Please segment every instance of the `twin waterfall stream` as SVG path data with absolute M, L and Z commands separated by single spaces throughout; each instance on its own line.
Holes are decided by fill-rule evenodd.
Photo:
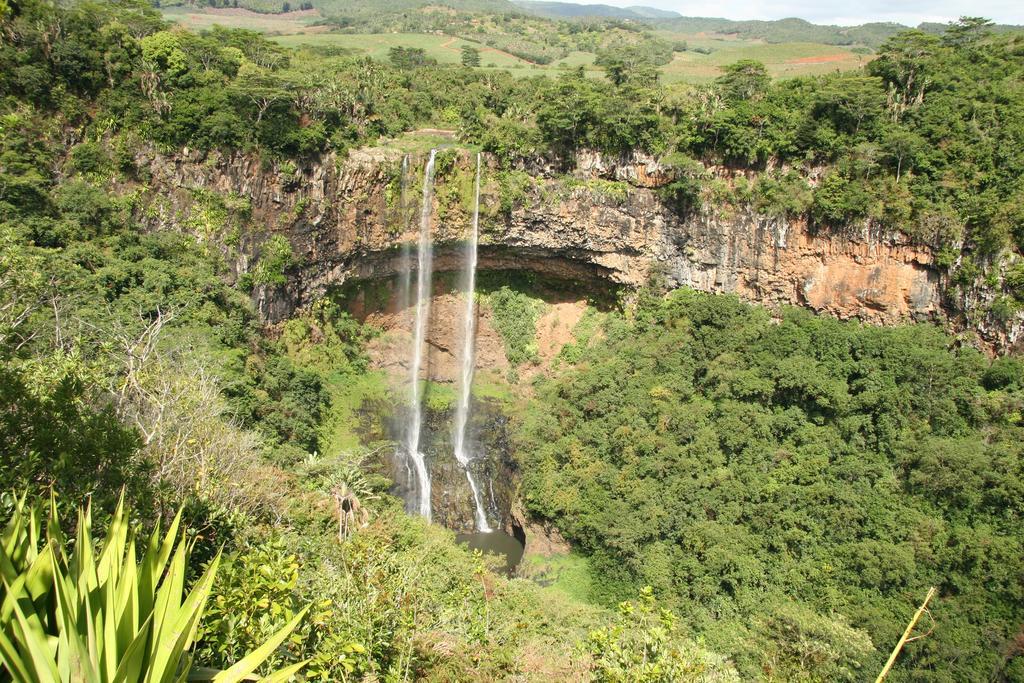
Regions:
M 431 517 L 431 481 L 421 443 L 423 427 L 423 395 L 420 378 L 425 358 L 424 351 L 431 310 L 433 255 L 430 235 L 436 150 L 432 150 L 424 174 L 416 264 L 416 281 L 410 362 L 408 417 L 400 449 L 406 460 L 407 476 L 415 478 L 415 504 L 412 509 L 429 521 Z M 467 433 L 475 358 L 475 288 L 479 218 L 481 157 L 477 154 L 471 235 L 465 246 L 463 276 L 465 294 L 459 355 L 458 395 L 452 437 L 454 456 L 466 475 L 473 496 L 476 532 L 491 533 L 479 486 L 470 468 L 473 455 L 468 446 Z M 402 304 L 408 305 L 411 286 L 411 259 L 407 246 L 402 253 L 401 268 Z M 408 165 L 407 156 L 403 163 L 403 185 Z

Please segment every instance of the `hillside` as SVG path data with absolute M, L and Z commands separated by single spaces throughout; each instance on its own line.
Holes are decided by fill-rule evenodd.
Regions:
M 773 43 L 813 43 L 827 45 L 876 48 L 888 39 L 909 27 L 893 23 L 869 23 L 857 26 L 820 25 L 796 18 L 767 21 L 740 21 L 716 18 L 682 16 L 678 13 L 640 6 L 621 8 L 607 5 L 527 0 L 458 0 L 434 4 L 425 0 L 403 0 L 397 3 L 374 0 L 318 0 L 309 4 L 317 16 L 334 18 L 345 26 L 361 26 L 374 30 L 409 30 L 409 15 L 435 12 L 443 7 L 446 15 L 452 11 L 476 15 L 509 15 L 526 14 L 555 21 L 577 21 L 626 20 L 646 28 L 670 32 L 688 37 L 713 35 Z M 242 0 L 232 6 L 264 13 L 281 14 L 285 4 L 294 12 L 307 3 L 279 3 L 275 0 Z M 183 3 L 177 0 L 163 0 L 161 8 L 180 8 L 202 13 L 204 4 Z M 931 34 L 940 34 L 947 28 L 942 24 L 922 24 L 919 29 Z M 996 32 L 1017 32 L 1021 27 L 995 24 L 991 29 Z M 289 30 L 285 25 L 270 25 L 267 30 Z M 438 25 L 424 30 L 445 30 L 443 23 Z M 230 15 L 225 15 L 224 22 L 231 24 Z
M 274 14 L 303 9 L 308 4 L 321 15 L 335 15 L 358 19 L 372 17 L 384 14 L 399 14 L 417 10 L 425 6 L 443 7 L 462 12 L 487 13 L 516 13 L 520 11 L 517 6 L 508 0 L 446 0 L 442 2 L 433 2 L 427 0 L 317 0 L 307 3 L 298 0 L 287 2 L 276 0 L 241 0 L 231 3 L 212 1 L 188 2 L 184 0 L 160 0 L 157 6 L 161 8 L 176 7 L 184 7 L 190 9 L 200 9 L 204 7 L 239 8 Z
M 623 8 L 599 4 L 581 4 L 561 2 L 546 2 L 539 0 L 515 0 L 514 4 L 530 13 L 551 18 L 560 19 L 564 18 L 607 17 L 638 20 L 655 19 L 667 19 L 681 17 L 677 12 L 668 11 L 639 6 Z
M 266 33 L 284 45 L 346 50 L 386 61 L 391 47 L 423 49 L 427 58 L 443 64 L 460 63 L 462 47 L 480 49 L 480 69 L 507 69 L 517 77 L 560 74 L 571 68 L 583 67 L 590 77 L 601 78 L 604 73 L 599 64 L 603 57 L 625 49 L 640 57 L 653 60 L 667 82 L 706 83 L 722 73 L 721 66 L 746 58 L 763 62 L 774 77 L 791 77 L 854 69 L 862 66 L 869 57 L 849 49 L 820 43 L 798 42 L 774 44 L 725 36 L 690 34 L 658 30 L 640 30 L 635 26 L 589 22 L 583 30 L 571 22 L 559 22 L 534 16 L 454 13 L 435 8 L 404 14 L 369 15 L 357 21 L 344 17 L 323 18 L 314 9 L 273 15 L 238 9 L 211 8 L 195 9 L 163 8 L 164 17 L 199 31 L 217 25 L 250 29 Z

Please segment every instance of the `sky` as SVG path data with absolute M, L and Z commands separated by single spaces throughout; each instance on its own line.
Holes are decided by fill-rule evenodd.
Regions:
M 856 25 L 868 22 L 892 21 L 908 25 L 916 25 L 922 22 L 949 22 L 963 15 L 987 17 L 1001 23 L 1024 25 L 1024 0 L 771 0 L 608 0 L 569 0 L 581 4 L 597 3 L 619 6 L 640 5 L 675 11 L 685 16 L 710 17 L 722 17 L 732 19 L 774 19 L 797 17 L 820 24 Z

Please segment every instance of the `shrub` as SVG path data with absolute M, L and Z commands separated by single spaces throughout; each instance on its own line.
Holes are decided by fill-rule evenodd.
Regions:
M 536 336 L 536 324 L 542 304 L 540 301 L 507 286 L 501 288 L 489 294 L 487 300 L 493 313 L 496 326 L 504 341 L 506 356 L 512 366 L 517 366 L 527 362 L 536 362 L 538 358 L 538 351 L 535 340 Z
M 739 681 L 737 674 L 724 659 L 679 636 L 677 617 L 671 611 L 658 607 L 651 586 L 642 588 L 637 602 L 626 601 L 619 605 L 619 618 L 610 626 L 592 631 L 581 649 L 591 657 L 590 672 L 593 680 L 600 683 L 617 683 L 623 681 L 638 683 L 671 683 L 694 682 L 709 683 Z
M 111 681 L 168 683 L 185 679 L 232 683 L 243 680 L 273 652 L 302 619 L 304 611 L 270 636 L 265 642 L 223 672 L 194 668 L 190 652 L 220 561 L 219 553 L 187 593 L 184 589 L 191 544 L 179 535 L 180 513 L 164 536 L 157 527 L 147 541 L 141 562 L 136 562 L 136 531 L 129 526 L 122 500 L 113 516 L 100 552 L 92 537 L 90 509 L 79 510 L 75 545 L 69 556 L 64 550 L 68 543 L 61 530 L 55 502 L 51 501 L 43 548 L 38 547 L 43 535 L 40 509 L 26 505 L 24 497 L 18 501 L 4 531 L 0 567 L 3 578 L 0 599 L 8 607 L 0 617 L 0 660 L 16 681 Z M 284 681 L 305 665 L 303 661 L 275 674 L 273 680 Z

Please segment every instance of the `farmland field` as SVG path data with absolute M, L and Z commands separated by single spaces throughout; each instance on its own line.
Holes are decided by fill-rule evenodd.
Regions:
M 168 7 L 161 11 L 166 20 L 182 24 L 193 30 L 202 30 L 217 25 L 247 29 L 269 34 L 295 34 L 307 32 L 324 31 L 326 27 L 310 26 L 321 18 L 317 10 L 296 11 L 285 14 L 264 14 L 238 8 L 202 8 Z
M 663 33 L 658 36 L 674 40 L 685 40 L 692 50 L 684 52 L 676 52 L 672 62 L 661 69 L 667 82 L 682 81 L 696 83 L 706 82 L 721 74 L 720 67 L 744 59 L 751 59 L 763 62 L 772 76 L 781 78 L 819 74 L 856 69 L 866 64 L 870 56 L 856 53 L 844 47 L 814 43 L 782 43 L 774 44 L 753 40 L 738 40 L 724 37 L 693 36 L 681 34 Z M 703 54 L 692 49 L 709 49 L 711 54 Z
M 432 33 L 330 33 L 328 27 L 312 25 L 321 17 L 315 10 L 274 15 L 263 14 L 237 9 L 207 9 L 190 11 L 180 8 L 164 9 L 164 17 L 199 31 L 215 24 L 249 29 L 267 33 L 276 41 L 288 47 L 337 47 L 379 60 L 387 60 L 390 48 L 397 47 L 422 48 L 428 56 L 443 64 L 459 64 L 463 45 L 475 47 L 481 51 L 481 68 L 508 70 L 514 75 L 525 77 L 541 74 L 556 74 L 567 69 L 582 67 L 593 77 L 602 77 L 603 71 L 594 65 L 596 56 L 594 52 L 576 51 L 546 66 L 538 65 L 506 52 L 454 36 Z M 861 67 L 871 57 L 840 46 L 796 42 L 772 44 L 759 40 L 747 40 L 711 34 L 685 34 L 655 30 L 654 35 L 660 39 L 686 42 L 691 50 L 675 53 L 674 60 L 661 68 L 664 81 L 697 84 L 709 82 L 722 73 L 721 67 L 742 59 L 753 59 L 763 62 L 772 76 L 783 78 L 851 70 Z

